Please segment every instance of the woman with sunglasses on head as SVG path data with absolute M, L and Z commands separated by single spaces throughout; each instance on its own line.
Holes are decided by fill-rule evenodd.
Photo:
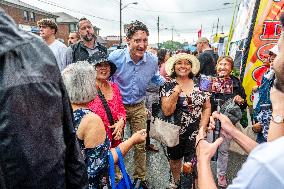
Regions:
M 194 75 L 198 73 L 200 68 L 200 64 L 197 58 L 191 54 L 181 53 L 170 58 L 166 63 L 166 73 L 173 79 L 161 86 L 160 94 L 162 111 L 166 117 L 172 115 L 177 111 L 181 112 L 181 116 L 177 116 L 180 120 L 176 121 L 180 123 L 181 128 L 179 138 L 179 145 L 172 147 L 167 147 L 167 152 L 168 154 L 170 167 L 176 187 L 173 184 L 172 188 L 177 188 L 180 184 L 180 176 L 183 158 L 185 162 L 192 162 L 195 158 L 195 138 L 197 131 L 200 127 L 207 127 L 211 111 L 210 98 L 210 93 L 201 91 L 199 88 L 199 83 L 195 80 Z

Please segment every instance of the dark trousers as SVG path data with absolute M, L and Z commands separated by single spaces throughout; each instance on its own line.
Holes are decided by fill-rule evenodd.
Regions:
M 146 147 L 150 145 L 150 136 L 149 138 L 150 124 L 151 120 L 147 120 L 147 126 L 146 130 L 147 134 L 146 141 Z

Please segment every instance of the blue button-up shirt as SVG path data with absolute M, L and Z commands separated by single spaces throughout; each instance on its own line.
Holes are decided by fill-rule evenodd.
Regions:
M 121 95 L 122 95 L 123 103 L 128 105 L 140 103 L 144 98 L 146 94 L 146 89 L 150 81 L 160 86 L 164 84 L 165 80 L 159 73 L 158 68 L 158 61 L 157 57 L 152 54 L 148 52 L 145 52 L 143 57 L 138 63 L 134 63 L 130 56 L 128 48 L 123 49 L 119 49 L 113 52 L 109 55 L 109 59 L 118 67 L 115 73 L 112 77 L 113 82 L 117 83 L 120 89 Z

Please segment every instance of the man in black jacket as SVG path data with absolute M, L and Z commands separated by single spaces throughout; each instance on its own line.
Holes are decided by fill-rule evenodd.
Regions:
M 205 37 L 201 37 L 196 41 L 197 50 L 199 54 L 198 58 L 200 62 L 200 74 L 207 75 L 208 77 L 208 75 L 212 76 L 216 74 L 215 67 L 217 62 L 218 56 L 218 55 L 213 53 L 215 52 L 210 48 L 209 44 L 209 40 Z
M 49 188 L 56 189 L 84 189 L 88 187 L 88 183 L 86 169 L 76 138 L 73 123 L 72 111 L 67 93 L 64 86 L 56 60 L 52 52 L 49 48 L 40 38 L 26 32 L 19 30 L 16 24 L 0 9 L 0 120 L 0 189 L 16 189 L 20 188 L 31 189 L 45 189 Z
M 87 19 L 85 18 L 81 18 L 77 26 L 81 39 L 81 41 L 68 47 L 67 52 L 67 65 L 74 63 L 78 61 L 85 61 L 85 60 L 91 63 L 97 60 L 100 56 L 98 58 L 98 53 L 95 53 L 99 51 L 104 53 L 107 54 L 107 48 L 102 45 L 96 41 L 96 37 L 94 31 L 92 23 Z

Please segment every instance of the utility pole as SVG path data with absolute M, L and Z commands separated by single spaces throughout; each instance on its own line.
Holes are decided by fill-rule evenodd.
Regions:
M 122 10 L 127 7 L 127 6 L 132 4 L 136 5 L 139 3 L 137 2 L 132 2 L 127 4 L 122 7 L 122 0 L 119 1 L 120 5 L 119 7 L 120 9 L 120 22 L 119 20 L 120 26 L 120 31 L 119 44 L 120 48 L 122 44 Z
M 172 41 L 171 39 L 172 43 L 172 49 L 174 47 L 173 44 L 173 28 L 174 30 L 173 25 L 171 31 L 172 29 Z
M 223 26 L 222 24 L 221 31 L 223 33 L 224 33 L 223 30 Z
M 212 34 L 211 34 L 213 37 L 213 34 L 215 26 L 213 22 L 212 30 Z
M 160 49 L 159 36 L 159 29 L 160 31 L 159 26 L 159 15 L 158 18 L 157 24 L 158 38 L 158 45 L 157 43 L 158 49 Z
M 219 22 L 219 18 L 218 16 L 217 24 L 216 33 L 216 37 L 218 33 Z

